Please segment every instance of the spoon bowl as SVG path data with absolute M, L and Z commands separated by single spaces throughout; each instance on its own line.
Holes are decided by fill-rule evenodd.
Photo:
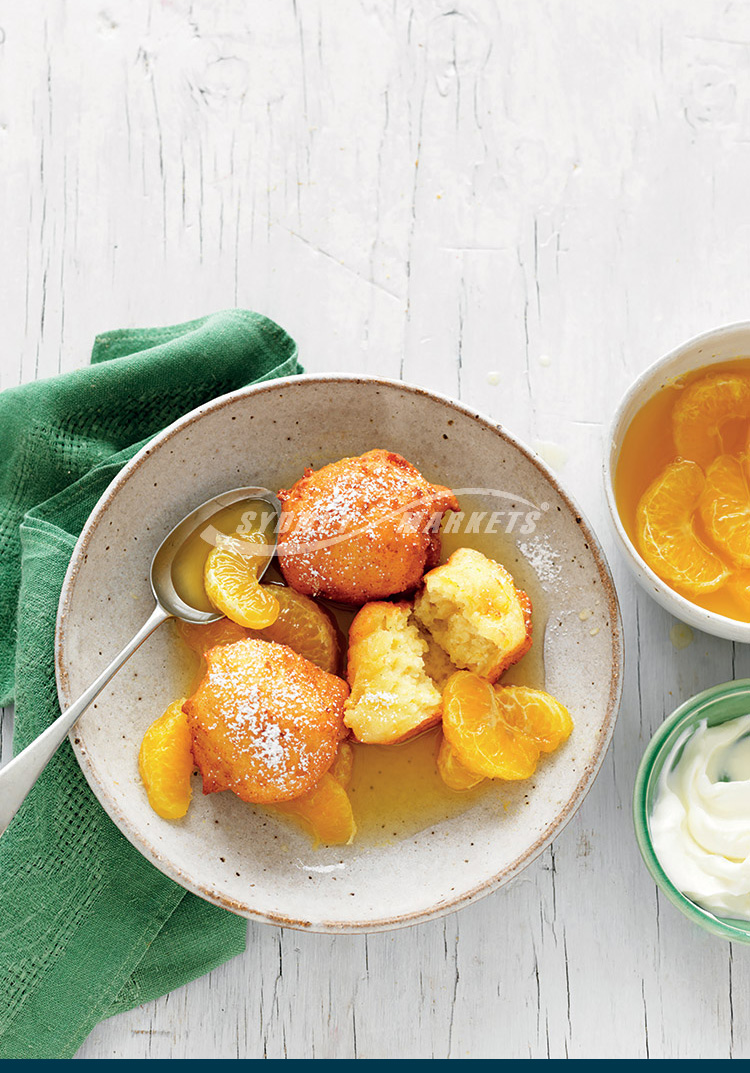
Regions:
M 282 508 L 279 500 L 273 493 L 263 487 L 244 487 L 227 491 L 203 503 L 185 517 L 168 533 L 155 553 L 151 563 L 150 577 L 151 587 L 156 603 L 173 617 L 194 623 L 208 623 L 224 617 L 220 612 L 205 612 L 185 602 L 175 588 L 172 570 L 175 556 L 186 540 L 219 511 L 245 501 L 261 501 L 268 504 L 275 514 L 275 522 L 273 528 L 273 541 L 257 549 L 266 557 L 258 571 L 258 581 L 264 575 L 275 551 L 280 517 Z M 215 544 L 215 530 L 208 526 L 202 535 L 208 544 Z

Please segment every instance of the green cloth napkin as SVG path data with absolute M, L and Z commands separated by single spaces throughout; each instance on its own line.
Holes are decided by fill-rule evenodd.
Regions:
M 123 464 L 153 435 L 186 412 L 219 395 L 248 384 L 300 372 L 295 342 L 277 325 L 256 313 L 232 310 L 171 328 L 115 331 L 96 338 L 90 367 L 0 393 L 0 691 L 3 703 L 16 700 L 15 752 L 33 740 L 59 712 L 54 672 L 54 633 L 59 594 L 74 544 L 92 508 Z M 61 746 L 0 843 L 0 1059 L 69 1058 L 99 1020 L 168 992 L 243 951 L 247 922 L 186 892 L 151 865 L 119 832 L 90 792 L 67 741 Z

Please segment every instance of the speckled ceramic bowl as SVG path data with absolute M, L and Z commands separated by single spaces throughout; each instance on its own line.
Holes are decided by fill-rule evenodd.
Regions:
M 596 776 L 614 727 L 621 688 L 622 641 L 618 607 L 610 574 L 597 540 L 582 515 L 544 465 L 502 429 L 452 401 L 399 383 L 373 379 L 305 376 L 263 384 L 225 396 L 189 414 L 159 435 L 124 468 L 96 506 L 75 548 L 61 597 L 57 634 L 58 692 L 63 706 L 76 697 L 144 621 L 152 608 L 148 579 L 150 559 L 162 536 L 192 507 L 225 488 L 254 483 L 276 490 L 293 482 L 307 465 L 317 465 L 379 446 L 404 454 L 432 480 L 453 487 L 461 502 L 477 503 L 477 490 L 495 490 L 492 506 L 521 516 L 510 535 L 486 538 L 521 582 L 537 594 L 535 652 L 543 646 L 546 687 L 570 707 L 576 726 L 570 740 L 525 783 L 495 784 L 465 811 L 415 830 L 389 832 L 388 841 L 361 839 L 347 847 L 313 849 L 308 836 L 275 813 L 246 805 L 230 793 L 202 796 L 197 780 L 191 807 L 184 821 L 166 822 L 151 811 L 137 771 L 138 746 L 146 727 L 185 687 L 185 669 L 173 627 L 168 623 L 143 645 L 81 720 L 72 737 L 77 757 L 95 794 L 124 835 L 163 872 L 206 899 L 243 915 L 287 926 L 333 931 L 386 929 L 421 921 L 472 901 L 513 878 L 542 851 L 576 811 Z
M 607 498 L 616 536 L 628 566 L 644 589 L 663 607 L 680 620 L 699 630 L 728 640 L 750 643 L 750 623 L 729 618 L 698 606 L 666 584 L 645 562 L 630 538 L 620 517 L 615 490 L 615 480 L 622 444 L 629 426 L 636 414 L 661 388 L 685 374 L 717 363 L 750 356 L 750 321 L 724 326 L 692 338 L 647 368 L 631 386 L 623 398 L 613 418 L 609 439 L 609 448 L 604 460 L 604 479 Z

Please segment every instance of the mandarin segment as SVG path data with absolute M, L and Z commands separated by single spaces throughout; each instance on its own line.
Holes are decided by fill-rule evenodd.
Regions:
M 473 773 L 460 763 L 453 748 L 444 734 L 441 738 L 437 761 L 438 772 L 447 787 L 456 791 L 464 791 L 472 789 L 484 781 L 484 777 Z
M 573 729 L 573 721 L 567 709 L 555 698 L 544 691 L 524 686 L 495 686 L 495 696 L 502 717 L 508 725 L 524 733 L 538 745 L 541 752 L 548 753 L 552 752 L 569 737 Z
M 443 731 L 460 764 L 476 775 L 512 781 L 525 779 L 531 776 L 536 769 L 540 753 L 540 746 L 524 733 L 505 722 L 492 683 L 469 671 L 459 671 L 447 682 L 443 695 Z
M 750 570 L 739 570 L 731 576 L 728 586 L 740 602 L 750 611 Z
M 718 373 L 700 378 L 692 383 L 683 391 L 674 407 L 672 423 L 675 446 L 679 455 L 684 459 L 692 460 L 705 466 L 726 449 L 722 434 L 727 423 L 735 421 L 750 421 L 750 377 L 726 373 Z
M 274 806 L 279 811 L 302 820 L 311 831 L 317 843 L 328 845 L 348 845 L 353 841 L 357 829 L 350 800 L 345 788 L 332 773 L 327 772 L 315 786 L 306 794 L 290 801 L 278 803 Z
M 209 623 L 192 623 L 182 620 L 177 620 L 177 630 L 184 643 L 202 659 L 210 648 L 220 645 L 230 644 L 252 635 L 253 632 L 225 617 Z
M 269 640 L 286 645 L 329 673 L 338 673 L 341 661 L 341 649 L 337 627 L 328 612 L 309 598 L 281 585 L 261 585 L 262 589 L 268 589 L 279 605 L 279 614 L 274 623 L 262 630 L 251 630 L 225 617 L 210 623 L 198 624 L 178 621 L 178 632 L 185 643 L 202 658 L 210 648 L 250 637 Z
M 192 737 L 186 716 L 182 709 L 185 698 L 180 698 L 172 703 L 160 717 L 150 725 L 143 737 L 139 753 L 139 771 L 146 790 L 151 807 L 161 818 L 173 820 L 184 817 L 188 810 L 192 794 L 190 780 L 195 765 L 192 750 Z
M 694 516 L 706 484 L 703 472 L 696 462 L 681 460 L 672 463 L 654 480 L 641 498 L 637 508 L 636 521 L 639 550 L 647 563 L 660 578 L 693 593 L 708 593 L 722 586 L 730 574 L 721 559 L 706 546 L 695 531 Z
M 540 754 L 554 751 L 572 733 L 573 723 L 567 709 L 552 696 L 541 690 L 518 686 L 495 686 L 471 672 L 459 671 L 448 681 L 444 693 L 443 731 L 445 738 L 438 757 L 438 768 L 445 782 L 454 788 L 469 788 L 452 784 L 466 779 L 465 773 L 506 780 L 528 779 L 536 769 Z
M 352 745 L 346 741 L 342 741 L 339 746 L 334 762 L 329 770 L 333 776 L 345 789 L 350 783 L 353 775 L 354 757 L 354 751 Z
M 279 604 L 269 586 L 261 586 L 258 582 L 259 569 L 265 561 L 265 555 L 259 551 L 258 544 L 266 545 L 262 532 L 241 538 L 218 536 L 217 543 L 206 559 L 204 574 L 205 591 L 212 605 L 238 625 L 253 629 L 262 629 L 271 625 L 279 615 Z
M 706 482 L 699 501 L 700 515 L 708 536 L 736 567 L 743 568 L 750 567 L 750 492 L 748 488 L 747 459 L 724 455 L 714 460 L 706 471 Z
M 258 635 L 266 639 L 287 645 L 325 671 L 334 674 L 339 671 L 341 662 L 341 648 L 337 627 L 331 615 L 312 599 L 288 587 L 278 585 L 260 586 L 267 589 L 279 604 L 278 618 Z

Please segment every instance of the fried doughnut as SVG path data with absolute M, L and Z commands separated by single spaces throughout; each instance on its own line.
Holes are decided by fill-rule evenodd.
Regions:
M 425 666 L 428 643 L 411 617 L 412 605 L 408 602 L 372 602 L 365 605 L 357 614 L 350 628 L 347 673 L 352 692 L 345 703 L 345 722 L 359 741 L 371 744 L 394 744 L 408 739 L 440 721 L 442 713 L 440 690 L 428 675 Z
M 343 725 L 343 706 L 349 688 L 343 680 L 322 670 L 284 645 L 255 639 L 246 639 L 210 649 L 205 655 L 208 669 L 195 694 L 183 704 L 193 736 L 194 758 L 202 776 L 204 794 L 229 789 L 247 802 L 268 803 L 294 799 L 310 790 L 334 762 L 340 740 L 347 734 Z
M 451 490 L 430 484 L 413 465 L 398 455 L 378 448 L 355 458 L 345 458 L 315 471 L 310 469 L 288 490 L 279 491 L 284 513 L 278 544 L 279 563 L 287 583 L 299 592 L 314 596 L 320 595 L 346 604 L 357 605 L 415 589 L 426 570 L 438 562 L 440 555 L 439 523 L 444 511 L 460 509 Z
M 525 592 L 516 588 L 512 576 L 502 565 L 471 548 L 458 548 L 448 560 L 425 575 L 423 586 L 415 598 L 414 614 L 441 647 L 456 667 L 468 669 L 493 683 L 507 668 L 518 661 L 530 648 L 532 641 L 531 601 Z

